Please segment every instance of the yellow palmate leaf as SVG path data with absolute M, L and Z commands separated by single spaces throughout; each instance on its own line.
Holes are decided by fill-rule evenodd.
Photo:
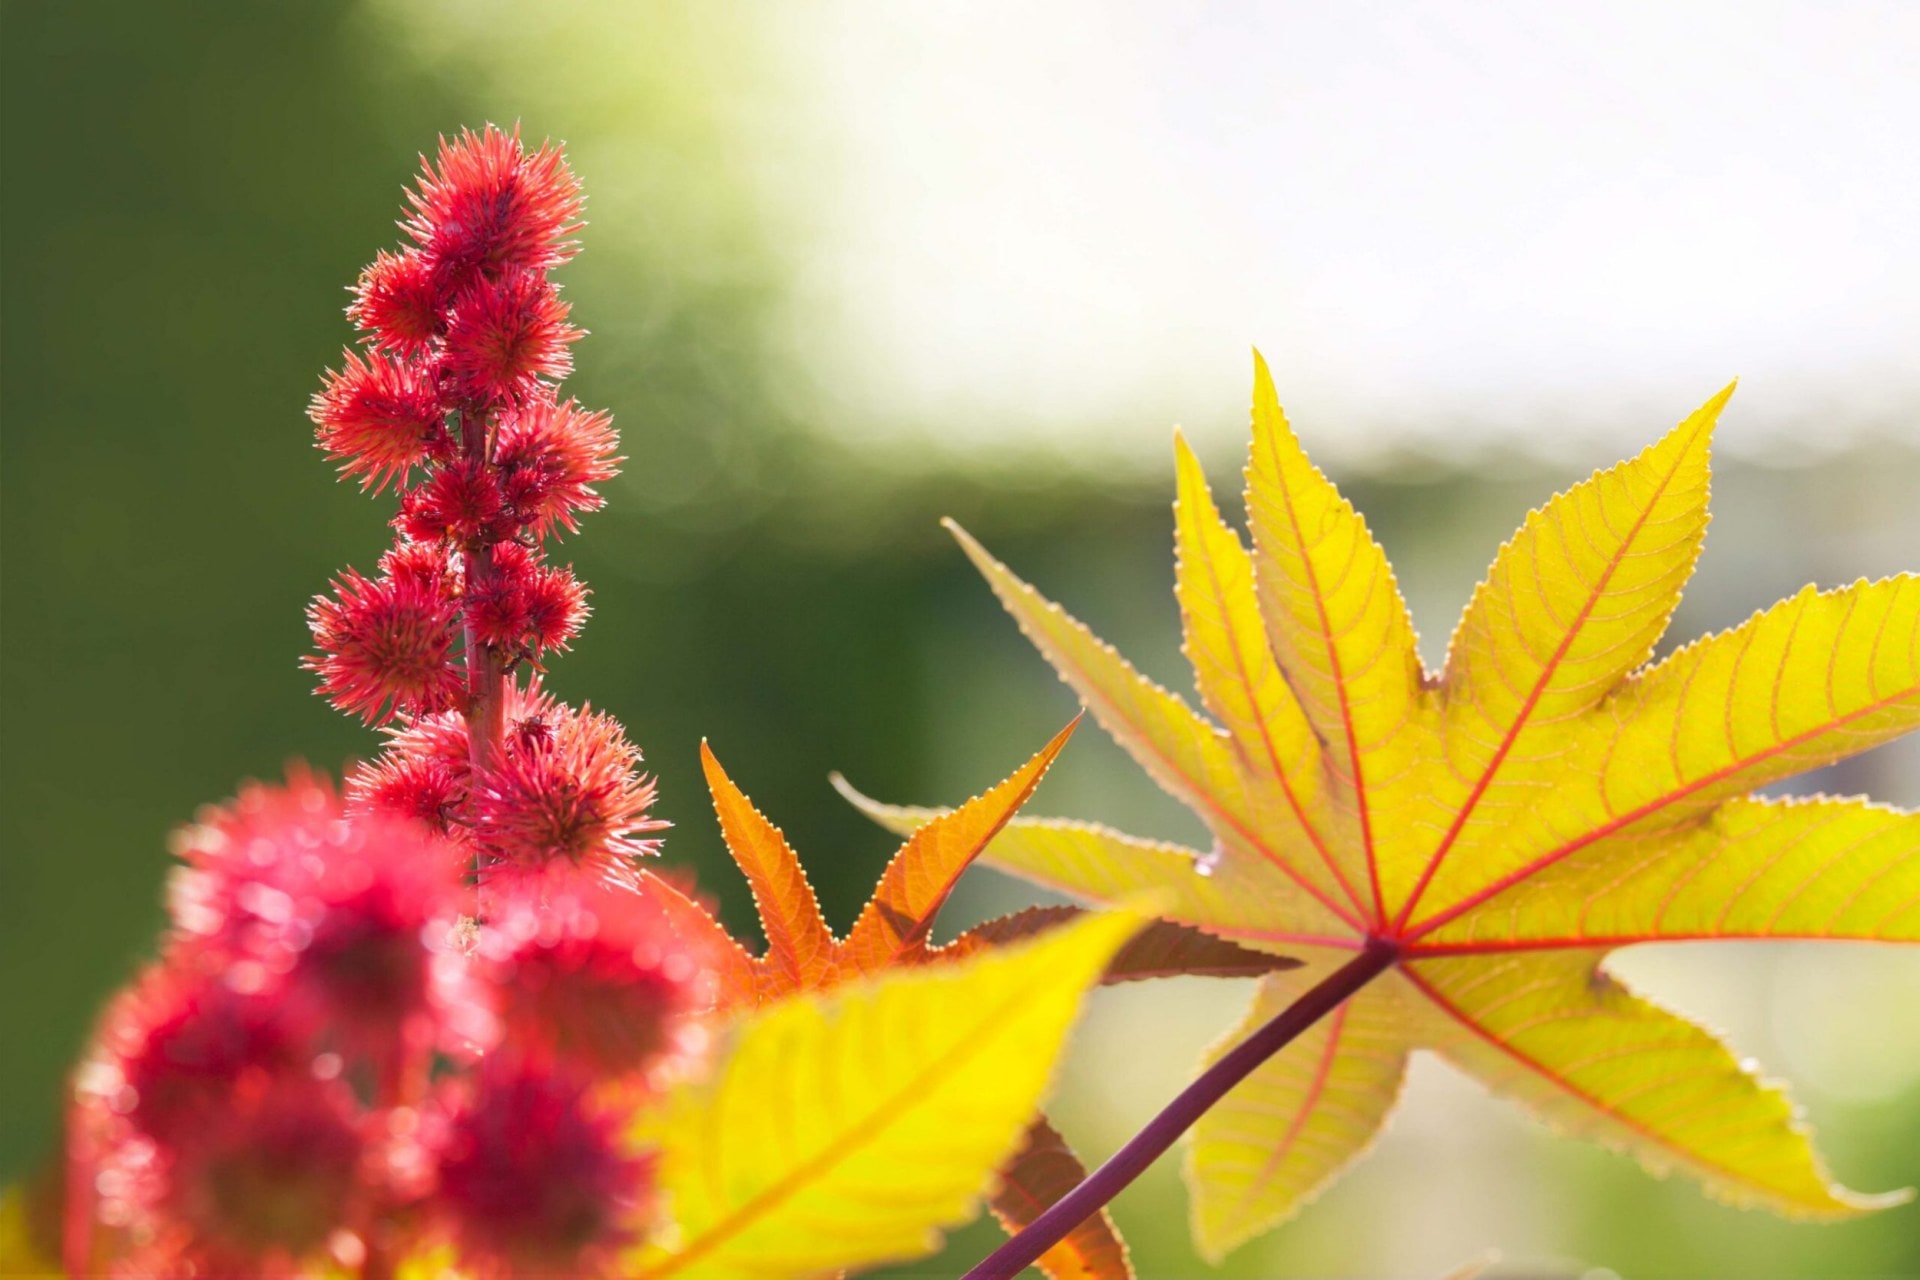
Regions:
M 1711 1194 L 1730 1203 L 1763 1206 L 1790 1216 L 1836 1218 L 1904 1202 L 1908 1193 L 1864 1197 L 1832 1185 L 1785 1094 L 1735 1058 L 1718 1038 L 1691 1022 L 1637 996 L 1599 968 L 1600 950 L 1421 959 L 1401 970 L 1442 1016 L 1435 1037 L 1444 1055 L 1490 1087 L 1519 1100 L 1558 1130 L 1628 1152 L 1656 1174 L 1680 1168 L 1698 1178 Z
M 1509 854 L 1412 930 L 1417 935 L 1459 917 L 1503 891 L 1599 840 L 1674 828 L 1751 789 L 1883 744 L 1920 726 L 1920 577 L 1904 576 L 1823 593 L 1810 587 L 1730 631 L 1697 642 L 1627 682 L 1580 727 L 1571 752 L 1578 762 L 1556 777 L 1551 803 L 1534 805 L 1508 841 Z
M 1422 828 L 1423 813 L 1416 769 L 1429 725 L 1420 714 L 1423 673 L 1411 620 L 1384 553 L 1354 509 L 1307 457 L 1281 411 L 1266 363 L 1256 354 L 1252 443 L 1247 470 L 1246 504 L 1254 545 L 1259 598 L 1271 647 L 1325 749 L 1325 762 L 1355 829 L 1352 836 L 1370 873 L 1371 916 L 1381 919 L 1419 870 L 1401 855 Z
M 1213 1260 L 1297 1211 L 1374 1142 L 1380 1125 L 1398 1098 L 1410 1049 L 1409 1029 L 1390 983 L 1377 983 L 1365 989 L 1267 1061 L 1195 1124 L 1186 1162 L 1195 1239 L 1203 1256 Z M 1208 1055 L 1214 1060 L 1294 1001 L 1311 982 L 1305 975 L 1290 973 L 1264 978 L 1248 1014 Z
M 1104 983 L 1122 983 L 1177 976 L 1232 977 L 1260 977 L 1272 972 L 1299 967 L 1301 961 L 1250 948 L 1162 918 L 1145 925 L 1115 956 L 1103 976 Z M 1031 907 L 986 921 L 963 932 L 936 953 L 945 958 L 957 959 L 986 948 L 1021 941 L 1059 927 L 1083 914 L 1083 908 L 1065 905 Z
M 1492 909 L 1472 912 L 1428 936 L 1426 950 L 1462 952 L 1610 945 L 1633 941 L 1760 938 L 1920 941 L 1920 815 L 1852 799 L 1744 799 L 1729 800 L 1688 832 L 1601 841 L 1514 887 Z
M 1252 536 L 1251 587 L 1246 551 L 1215 509 L 1196 460 L 1178 444 L 1177 592 L 1203 701 L 1224 730 L 1134 674 L 1131 667 L 974 544 L 962 540 L 1006 607 L 1101 720 L 1163 785 L 1216 832 L 1206 854 L 1060 820 L 1016 820 L 985 855 L 997 865 L 1092 904 L 1164 887 L 1169 921 L 1310 961 L 1306 969 L 1266 979 L 1263 1013 L 1354 959 L 1364 997 L 1395 1000 L 1406 1048 L 1434 1048 L 1563 1127 L 1629 1150 L 1651 1166 L 1688 1172 L 1720 1196 L 1789 1213 L 1833 1217 L 1884 1204 L 1833 1183 L 1781 1093 L 1759 1084 L 1708 1032 L 1640 999 L 1607 978 L 1600 961 L 1609 948 L 1660 940 L 1795 938 L 1920 942 L 1920 817 L 1856 800 L 1764 801 L 1754 789 L 1920 728 L 1920 577 L 1807 590 L 1740 625 L 1641 668 L 1676 606 L 1707 524 L 1708 440 L 1728 396 L 1724 391 L 1639 455 L 1563 492 L 1533 514 L 1503 548 L 1456 630 L 1445 670 L 1425 672 L 1386 557 L 1286 424 L 1264 363 L 1256 361 L 1247 503 Z M 1327 1048 L 1347 1036 L 1362 1004 L 1254 1073 L 1244 1100 L 1207 1120 L 1190 1168 L 1202 1245 L 1225 1249 L 1283 1217 L 1360 1148 L 1390 1103 L 1397 1071 L 1342 1076 Z M 1339 1099 L 1352 1124 L 1321 1142 L 1312 1112 L 1292 1107 L 1318 1058 L 1365 1096 Z M 877 821 L 909 830 L 928 814 L 855 799 Z
M 1131 837 L 1094 824 L 1060 819 L 1016 818 L 995 836 L 982 856 L 988 863 L 1056 891 L 1089 902 L 1120 902 L 1150 891 L 1160 894 L 1169 918 L 1209 922 L 1205 927 L 1257 945 L 1308 947 L 1345 944 L 1345 936 L 1325 931 L 1327 922 L 1311 899 L 1303 900 L 1295 884 L 1260 861 L 1217 859 L 1180 845 Z M 943 812 L 937 809 L 888 805 L 869 798 L 836 775 L 834 783 L 850 802 L 882 826 L 905 836 Z
M 1349 854 L 1343 866 L 1328 835 L 1326 781 L 1314 733 L 1274 658 L 1261 617 L 1252 561 L 1236 534 L 1221 519 L 1200 465 L 1183 438 L 1175 433 L 1178 491 L 1176 506 L 1176 591 L 1184 626 L 1184 644 L 1203 702 L 1227 728 L 1244 767 L 1242 775 L 1279 793 L 1261 807 L 1273 823 L 1271 845 L 1297 876 L 1364 917 L 1367 872 L 1364 860 Z
M 1700 549 L 1708 521 L 1708 444 L 1714 424 L 1732 391 L 1730 386 L 1638 457 L 1592 477 L 1531 514 L 1471 599 L 1451 645 L 1440 697 L 1445 768 L 1430 772 L 1434 793 L 1452 815 L 1416 886 L 1395 919 L 1404 926 L 1426 891 L 1448 901 L 1488 881 L 1488 867 L 1501 868 L 1502 838 L 1556 779 L 1574 739 L 1567 727 L 1593 709 L 1648 657 L 1677 604 Z
M 949 522 L 951 530 L 1030 639 L 1039 647 L 1100 723 L 1165 789 L 1184 800 L 1200 815 L 1221 844 L 1269 862 L 1294 879 L 1323 910 L 1315 915 L 1325 923 L 1360 923 L 1352 908 L 1305 878 L 1263 832 L 1264 810 L 1271 808 L 1271 788 L 1250 782 L 1225 734 L 1188 707 L 1184 701 L 1140 675 L 1110 647 L 987 554 L 965 531 Z
M 660 1144 L 660 1181 L 677 1228 L 676 1237 L 638 1262 L 640 1276 L 801 1277 L 922 1255 L 937 1246 L 940 1230 L 972 1216 L 999 1166 L 1018 1146 L 1045 1090 L 1083 994 L 1142 920 L 1126 912 L 1088 918 L 1029 943 L 949 964 L 906 970 L 776 1002 L 747 1017 L 732 1036 L 713 1079 L 677 1093 L 639 1137 Z

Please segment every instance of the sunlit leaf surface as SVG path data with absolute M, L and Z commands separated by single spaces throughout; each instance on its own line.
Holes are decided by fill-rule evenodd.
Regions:
M 1124 912 L 1089 916 L 1020 945 L 986 951 L 954 963 L 892 972 L 770 1003 L 736 1029 L 713 1080 L 679 1093 L 641 1136 L 659 1145 L 661 1184 L 677 1227 L 674 1237 L 638 1263 L 639 1275 L 721 1277 L 809 1276 L 924 1254 L 937 1244 L 939 1230 L 972 1217 L 993 1170 L 1022 1142 L 1085 991 L 1140 921 Z
M 1751 797 L 1754 788 L 1884 743 L 1920 725 L 1920 579 L 1908 576 L 1800 595 L 1645 666 L 1700 553 L 1706 528 L 1710 437 L 1730 387 L 1635 458 L 1598 473 L 1529 514 L 1472 597 L 1440 673 L 1425 673 L 1392 569 L 1358 514 L 1306 457 L 1256 356 L 1252 446 L 1246 476 L 1250 550 L 1222 519 L 1193 455 L 1177 440 L 1176 591 L 1203 713 L 1154 684 L 956 528 L 960 541 L 1009 611 L 1107 730 L 1206 824 L 1216 848 L 1203 853 L 1061 820 L 1015 819 L 988 847 L 988 861 L 1086 901 L 1112 901 L 1157 885 L 1172 895 L 1168 918 L 1248 946 L 1307 957 L 1308 968 L 1267 978 L 1236 1039 L 1363 946 L 1392 948 L 1394 967 L 1237 1088 L 1197 1127 L 1188 1166 L 1199 1245 L 1215 1256 L 1287 1217 L 1368 1146 L 1395 1098 L 1409 1051 L 1430 1048 L 1558 1128 L 1631 1153 L 1651 1170 L 1687 1172 L 1718 1198 L 1802 1217 L 1841 1218 L 1901 1199 L 1854 1194 L 1829 1178 L 1790 1102 L 1706 1030 L 1630 992 L 1604 970 L 1608 950 L 1639 941 L 1773 938 L 1920 941 L 1920 817 L 1855 799 L 1780 800 Z M 910 831 L 934 811 L 888 807 L 850 793 L 878 821 Z
M 722 955 L 724 1001 L 735 1008 L 752 1008 L 906 970 L 951 966 L 1066 929 L 1085 913 L 1073 908 L 1038 909 L 989 921 L 938 947 L 929 941 L 936 918 L 957 881 L 1030 796 L 1074 730 L 1071 724 L 1010 777 L 952 812 L 920 812 L 845 939 L 836 939 L 821 914 L 800 863 L 782 834 L 732 781 L 710 749 L 702 757 L 726 844 L 750 882 L 768 944 L 764 957 L 752 958 L 729 939 L 708 939 Z M 1098 977 L 1108 983 L 1178 975 L 1256 977 L 1297 965 L 1269 950 L 1253 949 L 1168 920 L 1149 923 L 1105 958 Z M 1083 1178 L 1086 1170 L 1062 1137 L 1041 1117 L 1015 1150 L 1010 1142 L 989 1207 L 1010 1232 L 1030 1221 Z M 1125 1247 L 1105 1211 L 1090 1218 L 1041 1258 L 1038 1265 L 1053 1280 L 1120 1280 L 1131 1275 Z M 689 915 L 689 929 L 716 929 L 698 912 Z M 662 883 L 649 883 L 648 890 L 663 898 L 672 892 Z

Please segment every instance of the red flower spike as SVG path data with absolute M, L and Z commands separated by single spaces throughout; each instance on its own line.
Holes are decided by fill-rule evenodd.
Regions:
M 512 535 L 518 525 L 510 516 L 495 468 L 478 459 L 463 459 L 435 470 L 425 481 L 405 493 L 393 525 L 409 538 L 425 541 L 447 538 L 462 546 L 495 542 Z
M 656 902 L 628 888 L 570 875 L 556 881 L 552 875 L 529 882 L 497 909 L 479 946 L 494 982 L 503 1034 L 519 1051 L 549 1054 L 591 1072 L 624 1075 L 654 1070 L 698 1051 L 705 1041 L 687 1015 L 711 1001 L 713 978 L 693 952 L 689 952 Z
M 309 625 L 321 654 L 303 663 L 321 677 L 320 691 L 340 709 L 369 723 L 383 723 L 397 712 L 427 713 L 459 706 L 466 692 L 461 673 L 452 658 L 458 620 L 456 603 L 441 591 L 410 576 L 370 580 L 349 569 L 335 581 L 335 598 L 316 597 L 308 609 Z
M 410 250 L 397 254 L 381 251 L 361 275 L 347 313 L 374 346 L 406 357 L 424 352 L 441 330 L 448 301 L 440 274 L 419 250 Z
M 618 437 L 607 414 L 586 411 L 570 400 L 562 404 L 535 400 L 504 425 L 495 446 L 495 458 L 503 476 L 503 490 L 520 519 L 542 537 L 560 529 L 577 532 L 579 515 L 603 507 L 605 499 L 592 487 L 618 475 Z
M 572 1077 L 547 1066 L 496 1056 L 488 1061 L 445 1125 L 436 1201 L 461 1268 L 487 1280 L 518 1275 L 602 1275 L 611 1272 L 620 1251 L 643 1241 L 655 1211 L 652 1155 L 629 1148 L 622 1135 L 629 1118 Z
M 523 271 L 473 285 L 458 298 L 450 315 L 439 369 L 454 393 L 470 403 L 481 405 L 520 404 L 534 398 L 542 377 L 558 381 L 573 371 L 570 345 L 584 333 L 566 322 L 571 308 L 543 276 Z
M 494 871 L 518 875 L 543 872 L 561 860 L 616 882 L 631 882 L 634 859 L 657 852 L 657 841 L 634 839 L 641 832 L 663 829 L 668 824 L 645 816 L 654 798 L 654 783 L 634 772 L 641 755 L 612 718 L 585 710 L 579 713 L 563 711 L 558 719 L 541 727 L 552 736 L 543 742 L 526 733 L 527 721 L 511 727 L 503 760 L 476 788 L 477 833 L 505 864 Z
M 328 371 L 308 410 L 316 426 L 318 443 L 331 460 L 339 462 L 342 476 L 359 476 L 361 488 L 381 492 L 390 481 L 405 487 L 411 468 L 451 455 L 452 441 L 445 424 L 446 408 L 431 380 L 415 367 L 375 352 L 364 358 L 348 349 L 340 372 Z
M 479 135 L 466 130 L 452 144 L 442 138 L 435 166 L 422 159 L 423 173 L 417 190 L 408 194 L 413 211 L 402 226 L 428 256 L 450 273 L 480 272 L 489 275 L 516 268 L 543 272 L 569 259 L 576 246 L 564 238 L 577 229 L 584 198 L 559 148 L 547 144 L 529 156 L 522 147 L 517 128 L 510 135 L 489 124 Z

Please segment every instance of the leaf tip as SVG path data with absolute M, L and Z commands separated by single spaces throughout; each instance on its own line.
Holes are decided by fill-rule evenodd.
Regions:
M 1271 375 L 1268 363 L 1257 345 L 1250 347 L 1254 365 L 1256 385 L 1264 382 L 1271 386 Z
M 729 790 L 733 789 L 731 780 L 721 765 L 712 749 L 708 740 L 703 736 L 699 746 L 702 768 L 710 791 Z
M 962 549 L 974 563 L 984 571 L 998 564 L 981 543 L 952 517 L 943 517 L 939 523 L 959 543 Z
M 1916 1192 L 1913 1187 L 1905 1187 L 1879 1193 L 1862 1193 L 1835 1186 L 1830 1194 L 1836 1208 L 1819 1216 L 1833 1220 L 1845 1220 L 1898 1207 L 1914 1201 Z

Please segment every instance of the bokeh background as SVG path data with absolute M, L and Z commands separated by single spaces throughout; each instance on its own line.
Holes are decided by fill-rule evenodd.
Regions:
M 1353 495 L 1398 564 L 1431 660 L 1491 552 L 1533 502 L 1648 442 L 1737 373 L 1744 379 L 1720 438 L 1713 535 L 1674 636 L 1725 626 L 1797 587 L 1920 567 L 1920 11 L 1908 5 L 1128 4 L 740 5 L 379 0 L 261 4 L 4 0 L 4 210 L 0 854 L 0 1177 L 26 1171 L 49 1149 L 61 1078 L 102 998 L 140 962 L 158 919 L 168 828 L 295 757 L 336 769 L 375 742 L 309 694 L 302 606 L 341 564 L 369 565 L 385 542 L 384 508 L 335 483 L 311 443 L 303 405 L 348 336 L 342 288 L 394 231 L 401 189 L 437 133 L 492 120 L 565 141 L 591 196 L 584 255 L 563 274 L 587 339 L 569 390 L 615 413 L 633 461 L 569 551 L 594 591 L 595 619 L 552 683 L 623 717 L 660 777 L 670 852 L 748 930 L 747 894 L 722 857 L 695 756 L 702 735 L 805 855 L 830 917 L 847 922 L 892 846 L 829 792 L 830 768 L 885 799 L 952 802 L 999 778 L 1075 709 L 934 523 L 951 514 L 1159 678 L 1184 688 L 1170 588 L 1170 425 L 1183 423 L 1230 494 L 1244 441 L 1250 342 L 1264 349 L 1306 443 Z M 1504 1276 L 1908 1276 L 1920 1274 L 1920 1207 L 1838 1227 L 1797 1226 L 1721 1208 L 1599 1150 L 1554 1140 L 1436 1064 L 1424 1062 L 1377 1153 L 1292 1225 L 1229 1259 L 1222 1276 L 1431 1275 L 1498 1248 Z M 1868 1190 L 1920 1182 L 1920 962 L 1891 948 L 1733 947 L 1634 950 L 1618 966 L 1792 1080 L 1842 1178 Z M 1174 1090 L 1247 993 L 1197 982 L 1101 994 L 1080 1036 L 1055 1115 L 1086 1153 L 1104 1155 Z M 1034 806 L 1191 841 L 1195 828 L 1090 727 L 1081 733 Z M 1185 1246 L 1185 1199 L 1169 1160 L 1117 1203 L 1145 1277 L 1206 1274 Z M 1832 771 L 1815 785 L 1920 804 L 1920 751 L 1907 742 Z M 968 884 L 954 922 L 1024 900 L 990 874 Z M 915 1275 L 957 1275 L 995 1236 L 975 1227 Z

